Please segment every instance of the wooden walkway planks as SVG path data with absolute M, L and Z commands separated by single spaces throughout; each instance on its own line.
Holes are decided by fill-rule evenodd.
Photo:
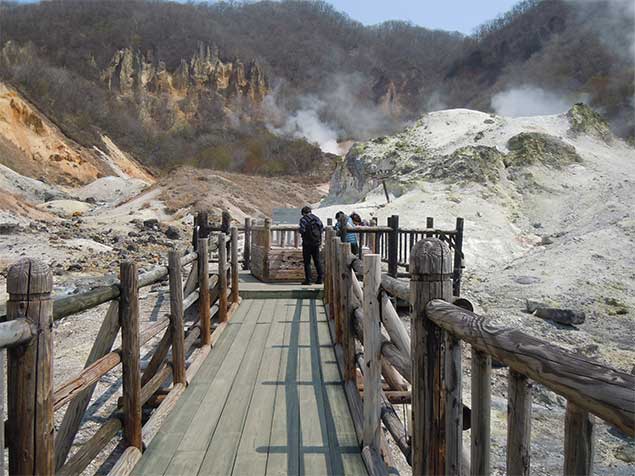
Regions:
M 311 299 L 281 299 L 245 300 L 194 379 L 185 392 L 134 470 L 135 475 L 198 475 L 333 474 L 367 474 L 359 448 L 331 342 L 324 308 L 321 302 Z

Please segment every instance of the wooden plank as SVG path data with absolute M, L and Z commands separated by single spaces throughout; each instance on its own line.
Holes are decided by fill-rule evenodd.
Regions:
M 262 356 L 264 348 L 271 326 L 267 325 L 257 325 L 247 348 L 238 373 L 232 385 L 230 392 L 200 468 L 200 473 L 208 475 L 220 475 L 224 476 L 231 473 L 233 467 L 249 406 L 251 402 L 259 369 L 263 363 Z
M 75 396 L 69 405 L 65 413 L 60 427 L 56 433 L 55 447 L 56 467 L 58 469 L 63 465 L 67 457 L 86 410 L 92 397 L 96 384 L 93 384 Z M 118 301 L 112 301 L 109 306 L 101 325 L 85 364 L 85 368 L 89 367 L 98 360 L 108 354 L 112 347 L 115 341 L 119 330 Z
M 239 332 L 216 375 L 210 384 L 207 393 L 190 424 L 180 430 L 185 433 L 178 451 L 205 451 L 209 444 L 234 381 L 240 369 L 245 354 L 245 350 L 248 346 L 256 326 L 257 315 L 253 305 L 251 311 L 246 317 L 244 324 L 240 326 Z M 258 312 L 262 303 L 258 301 Z
M 205 451 L 201 450 L 197 451 L 186 451 L 178 450 L 171 460 L 169 465 L 165 473 L 167 475 L 181 476 L 190 475 L 196 475 L 205 456 Z
M 177 450 L 189 425 L 197 412 L 209 388 L 210 383 L 220 367 L 240 328 L 238 325 L 229 328 L 222 336 L 214 350 L 208 356 L 202 369 L 197 373 L 196 378 L 188 387 L 179 399 L 175 408 L 168 416 L 160 429 L 158 436 L 154 438 L 140 463 L 135 470 L 135 474 L 155 475 L 164 473 Z
M 283 345 L 285 350 L 281 355 L 278 379 L 279 384 L 276 389 L 274 413 L 271 429 L 270 443 L 268 449 L 266 474 L 280 476 L 300 473 L 299 461 L 300 457 L 298 389 L 297 384 L 298 358 L 298 343 L 299 323 L 301 315 L 301 300 L 288 300 L 284 306 L 285 308 L 282 319 L 287 322 Z
M 508 409 L 507 413 L 508 417 L 507 438 L 507 474 L 510 476 L 528 476 L 530 473 L 530 461 L 531 413 L 531 386 L 527 377 L 511 370 L 508 377 Z
M 140 450 L 137 447 L 131 446 L 126 449 L 122 455 L 112 468 L 108 474 L 108 476 L 127 476 L 131 473 L 134 468 L 136 464 L 141 458 L 142 454 Z
M 315 306 L 315 300 L 301 300 L 302 312 L 301 321 L 298 326 L 299 330 L 298 343 L 298 367 L 297 371 L 298 395 L 300 414 L 300 473 L 319 475 L 334 473 L 329 456 L 335 447 L 331 448 L 324 409 L 324 398 L 320 365 L 317 329 L 313 329 L 311 308 Z
M 286 323 L 275 320 L 272 324 L 261 360 L 267 365 L 261 365 L 256 381 L 253 398 L 249 409 L 241 437 L 232 474 L 239 475 L 243 474 L 253 476 L 264 475 L 267 467 L 267 455 L 270 444 L 271 430 L 277 389 L 282 384 L 278 381 L 281 357 L 287 348 L 283 348 L 285 340 L 285 334 L 290 326 Z M 280 300 L 275 312 L 277 316 L 284 312 L 286 300 Z
M 159 406 L 152 414 L 150 418 L 143 427 L 142 432 L 144 446 L 148 447 L 153 439 L 156 435 L 161 425 L 177 404 L 178 400 L 185 390 L 185 384 L 181 383 L 176 383 L 171 389 Z

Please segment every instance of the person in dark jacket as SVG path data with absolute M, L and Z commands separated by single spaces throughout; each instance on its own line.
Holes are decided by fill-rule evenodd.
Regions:
M 311 263 L 312 258 L 317 271 L 317 277 L 316 284 L 322 284 L 323 280 L 323 273 L 320 258 L 320 249 L 322 236 L 323 226 L 322 222 L 318 217 L 311 213 L 311 208 L 306 206 L 301 209 L 302 216 L 299 223 L 299 229 L 302 239 L 302 245 L 305 274 L 305 279 L 302 284 L 306 285 L 310 285 L 312 281 Z

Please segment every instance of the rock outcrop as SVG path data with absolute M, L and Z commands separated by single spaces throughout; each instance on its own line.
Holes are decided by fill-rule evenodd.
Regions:
M 268 91 L 267 80 L 261 67 L 255 62 L 244 63 L 239 59 L 227 59 L 221 58 L 218 48 L 201 44 L 198 50 L 188 59 L 182 59 L 178 67 L 172 71 L 168 70 L 164 61 L 153 51 L 144 52 L 127 48 L 116 51 L 109 65 L 101 74 L 102 81 L 110 91 L 125 98 L 133 99 L 142 106 L 141 114 L 154 118 L 156 111 L 147 103 L 150 98 L 170 98 L 168 108 L 190 117 L 200 106 L 200 98 L 205 97 L 211 100 L 228 114 L 232 109 L 232 103 L 240 102 L 241 106 L 257 110 Z M 180 105 L 177 101 L 188 98 L 187 106 Z
M 391 194 L 397 196 L 426 182 L 441 182 L 451 184 L 477 184 L 488 187 L 505 180 L 525 180 L 525 184 L 530 183 L 528 169 L 532 167 L 563 168 L 583 161 L 574 145 L 577 136 L 586 135 L 606 141 L 612 140 L 612 135 L 601 117 L 587 106 L 578 104 L 565 114 L 537 118 L 534 123 L 522 118 L 508 118 L 462 109 L 439 111 L 425 115 L 412 126 L 393 136 L 379 137 L 363 143 L 354 144 L 336 170 L 331 181 L 329 201 L 357 202 L 385 182 Z

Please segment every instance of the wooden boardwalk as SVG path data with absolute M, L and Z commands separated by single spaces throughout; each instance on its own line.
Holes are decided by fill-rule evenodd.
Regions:
M 287 474 L 344 475 L 366 474 L 330 336 L 326 313 L 321 300 L 309 299 L 245 299 L 205 361 L 133 471 L 133 475 L 244 475 Z

